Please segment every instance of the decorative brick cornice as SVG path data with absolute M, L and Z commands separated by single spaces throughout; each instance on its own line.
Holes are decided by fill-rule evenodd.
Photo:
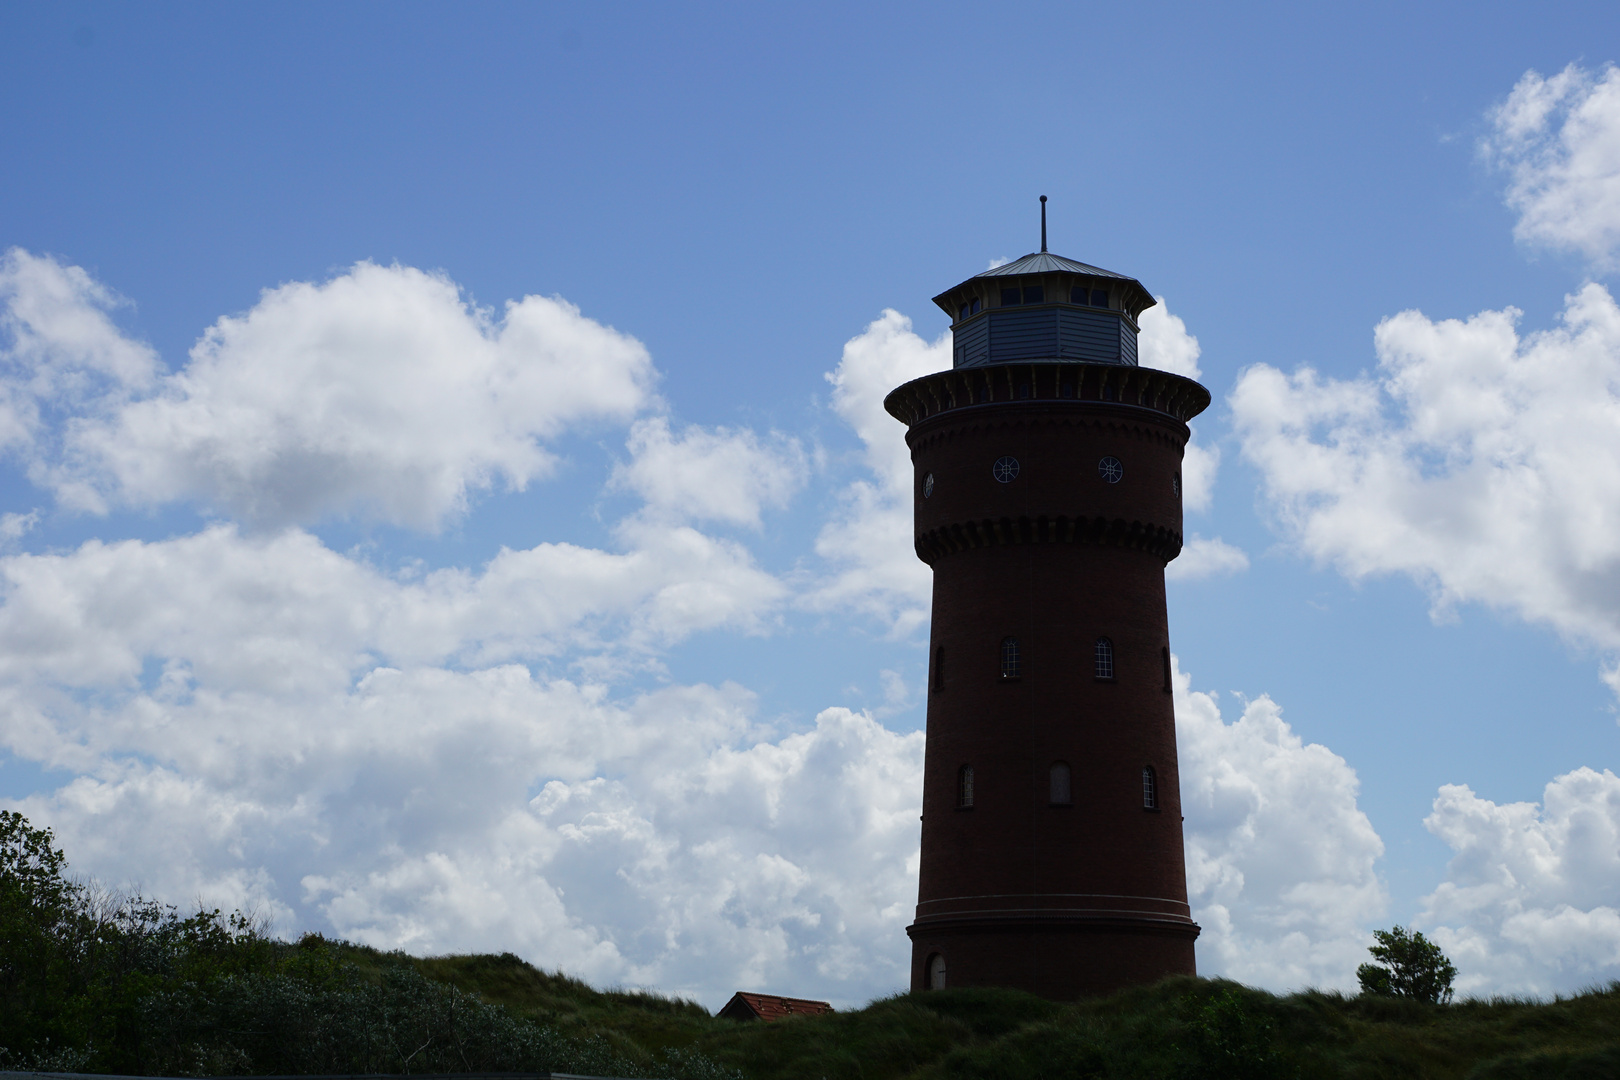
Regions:
M 906 440 L 914 452 L 949 444 L 959 439 L 1016 433 L 1020 431 L 1058 428 L 1077 430 L 1089 429 L 1118 437 L 1185 447 L 1188 429 L 1165 414 L 1144 409 L 1092 402 L 1062 403 L 1068 407 L 1052 408 L 1053 402 L 1000 403 L 935 414 L 907 431 Z
M 1207 408 L 1212 398 L 1208 390 L 1192 379 L 1159 370 L 1125 365 L 1058 362 L 1034 362 L 985 365 L 939 372 L 905 383 L 886 396 L 884 407 L 895 418 L 912 427 L 944 412 L 1002 403 L 1022 402 L 1061 403 L 1103 403 L 1147 409 L 1184 423 Z
M 968 549 L 1024 544 L 1059 543 L 1118 547 L 1139 550 L 1159 557 L 1168 562 L 1180 553 L 1183 541 L 1180 533 L 1149 522 L 1127 521 L 1123 518 L 1049 516 L 990 519 L 953 523 L 917 533 L 914 547 L 919 558 L 930 566 L 941 557 Z

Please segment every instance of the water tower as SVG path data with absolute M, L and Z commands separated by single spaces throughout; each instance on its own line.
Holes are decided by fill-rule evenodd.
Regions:
M 919 900 L 913 925 L 912 989 L 1008 985 L 1055 999 L 1073 999 L 1194 971 L 1195 925 L 1187 901 L 1164 572 L 1182 548 L 1182 461 L 1191 419 L 1209 405 L 1210 393 L 1194 380 L 1137 365 L 1138 314 L 1156 302 L 1136 279 L 1047 253 L 1043 196 L 1041 251 L 976 275 L 934 298 L 953 320 L 954 366 L 899 386 L 885 400 L 886 411 L 907 425 L 914 470 L 915 550 L 934 574 Z

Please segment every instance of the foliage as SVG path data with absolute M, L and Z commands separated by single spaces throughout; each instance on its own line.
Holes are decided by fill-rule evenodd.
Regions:
M 1431 1003 L 1449 1003 L 1453 996 L 1452 983 L 1458 971 L 1438 946 L 1416 931 L 1409 932 L 1400 925 L 1388 931 L 1380 930 L 1373 932 L 1378 944 L 1368 950 L 1380 964 L 1363 964 L 1356 970 L 1362 993 L 1371 995 L 1405 997 Z
M 446 961 L 420 961 L 308 935 L 295 944 L 277 940 L 249 916 L 204 909 L 183 918 L 176 909 L 141 897 L 117 896 L 65 878 L 66 860 L 49 831 L 35 828 L 20 814 L 0 812 L 0 1068 L 166 1075 L 555 1071 L 632 1076 L 654 1073 L 679 1080 L 736 1080 L 736 1074 L 689 1046 L 644 1046 L 605 1025 L 548 1024 L 427 970 Z M 577 992 L 584 984 L 543 974 L 510 955 L 474 958 L 452 973 L 506 983 L 509 997 L 551 980 Z M 624 1013 L 709 1019 L 702 1007 L 645 993 L 598 995 Z
M 310 935 L 295 942 L 277 940 L 251 918 L 204 910 L 188 916 L 146 899 L 111 895 L 65 878 L 66 862 L 50 834 L 9 813 L 0 825 L 0 1069 L 179 1075 L 553 1071 L 693 1080 L 1145 1080 L 1166 1077 L 1266 1080 L 1432 1077 L 1438 1080 L 1575 1080 L 1620 1073 L 1620 984 L 1551 1002 L 1424 999 L 1419 993 L 1343 995 L 1310 991 L 1281 997 L 1223 980 L 1180 978 L 1098 999 L 1058 1004 L 1012 990 L 965 989 L 896 995 L 836 1014 L 748 1024 L 718 1019 L 694 1002 L 633 990 L 600 990 L 506 954 L 417 958 Z M 1409 958 L 1392 931 L 1387 963 Z
M 1196 1062 L 1191 1074 L 1215 1080 L 1265 1080 L 1282 1075 L 1282 1061 L 1275 1045 L 1277 1024 L 1267 1012 L 1236 987 L 1228 986 L 1196 1006 L 1187 1025 L 1189 1037 L 1185 1045 Z

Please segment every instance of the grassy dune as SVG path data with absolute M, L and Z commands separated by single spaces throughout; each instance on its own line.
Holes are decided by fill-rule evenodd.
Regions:
M 1007 990 L 958 990 L 884 998 L 856 1011 L 759 1024 L 715 1020 L 696 1004 L 649 995 L 597 991 L 575 980 L 540 972 L 513 957 L 473 956 L 414 961 L 424 973 L 562 1030 L 601 1035 L 644 1060 L 665 1049 L 691 1050 L 752 1080 L 876 1080 L 1148 1078 L 1416 1078 L 1496 1080 L 1620 1077 L 1620 986 L 1555 1001 L 1467 1001 L 1446 1006 L 1313 992 L 1278 996 L 1218 980 L 1178 979 L 1096 1001 L 1062 1005 Z

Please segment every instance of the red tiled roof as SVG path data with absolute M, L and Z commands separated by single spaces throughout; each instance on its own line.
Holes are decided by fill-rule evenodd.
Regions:
M 716 1015 L 741 1020 L 761 1019 L 771 1021 L 794 1015 L 818 1015 L 834 1012 L 828 1002 L 738 991 Z

